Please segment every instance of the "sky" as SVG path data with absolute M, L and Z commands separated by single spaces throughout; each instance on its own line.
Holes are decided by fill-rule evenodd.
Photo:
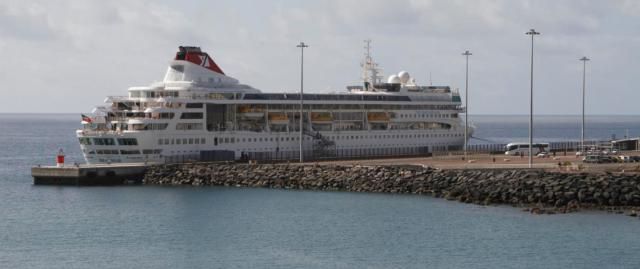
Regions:
M 580 114 L 583 67 L 580 57 L 585 56 L 591 58 L 586 67 L 586 114 L 640 114 L 637 104 L 640 94 L 637 80 L 640 76 L 640 1 L 630 0 L 592 1 L 444 0 L 405 0 L 245 1 L 149 1 L 145 0 L 107 1 L 73 0 L 48 1 L 0 0 L 0 113 L 88 113 L 108 96 L 126 96 L 128 87 L 145 85 L 162 80 L 168 64 L 180 45 L 198 46 L 209 53 L 226 74 L 265 92 L 298 92 L 300 81 L 300 49 L 295 46 L 302 40 L 310 46 L 305 49 L 305 92 L 325 93 L 343 91 L 347 85 L 359 84 L 365 39 L 372 39 L 372 56 L 381 66 L 386 77 L 405 69 L 415 78 L 418 84 L 448 85 L 465 93 L 465 59 L 461 52 L 469 49 L 473 54 L 469 59 L 469 114 L 529 114 L 531 38 L 524 33 L 533 28 L 542 34 L 534 40 L 534 114 Z

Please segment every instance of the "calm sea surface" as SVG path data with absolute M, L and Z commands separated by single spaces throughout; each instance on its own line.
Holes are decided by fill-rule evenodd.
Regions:
M 0 114 L 0 268 L 640 268 L 640 219 L 595 212 L 587 212 L 565 215 L 536 216 L 508 207 L 486 207 L 447 201 L 424 196 L 202 187 L 152 187 L 148 186 L 78 187 L 32 186 L 29 167 L 35 164 L 51 164 L 58 147 L 63 147 L 71 161 L 82 162 L 74 131 L 79 125 L 79 115 L 22 115 Z M 527 116 L 479 116 L 473 118 L 477 137 L 498 142 L 506 142 L 527 137 Z M 640 118 L 633 116 L 614 117 L 598 116 L 588 121 L 589 138 L 610 138 L 614 132 L 618 137 L 640 135 Z M 547 141 L 575 139 L 580 135 L 579 116 L 549 116 L 535 119 L 540 131 L 536 135 Z

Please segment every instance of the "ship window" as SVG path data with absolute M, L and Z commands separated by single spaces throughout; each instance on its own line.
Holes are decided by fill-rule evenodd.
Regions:
M 202 130 L 203 128 L 203 124 L 201 123 L 179 123 L 177 124 L 176 125 L 176 130 Z
M 182 144 L 187 144 L 188 140 L 187 138 L 183 138 L 182 140 Z
M 181 143 L 181 139 L 176 139 L 176 144 L 180 145 Z
M 131 91 L 129 94 L 129 96 L 133 98 L 137 98 L 141 97 L 140 91 Z
M 201 108 L 203 107 L 203 103 L 187 103 L 186 106 L 186 108 Z M 185 114 L 184 112 L 183 115 Z
M 120 154 L 125 155 L 131 155 L 140 154 L 140 151 L 138 150 L 120 150 Z
M 233 136 L 230 140 L 231 143 L 235 143 L 235 139 Z
M 164 144 L 168 145 L 169 143 L 169 139 L 164 139 Z
M 194 143 L 193 138 L 189 138 L 188 140 L 188 144 L 193 144 Z
M 137 140 L 136 138 L 118 138 L 118 144 L 121 145 L 138 145 Z
M 91 145 L 91 140 L 90 138 L 82 137 L 80 138 L 79 139 L 80 144 L 85 145 Z
M 201 138 L 201 144 L 206 144 L 206 139 L 205 138 Z
M 94 144 L 97 145 L 115 145 L 115 142 L 113 138 L 94 138 Z
M 118 150 L 96 150 L 96 153 L 100 155 L 107 155 L 112 154 L 116 155 L 118 154 Z
M 229 143 L 229 138 L 227 137 L 224 138 L 224 143 Z
M 183 119 L 202 119 L 203 117 L 203 113 L 199 112 L 185 112 L 184 114 L 183 112 L 180 118 Z M 188 103 L 187 106 L 189 105 Z M 202 105 L 201 103 L 200 105 Z
M 163 139 L 158 139 L 158 143 L 159 145 L 163 145 Z
M 151 123 L 147 124 L 131 124 L 131 130 L 137 131 L 148 130 L 165 130 L 168 125 L 168 123 Z

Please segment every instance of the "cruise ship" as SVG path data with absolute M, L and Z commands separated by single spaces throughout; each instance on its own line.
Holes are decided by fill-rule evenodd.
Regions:
M 198 47 L 181 46 L 169 65 L 163 80 L 146 86 L 128 88 L 128 95 L 107 97 L 103 106 L 96 107 L 91 114 L 82 115 L 82 128 L 76 132 L 86 162 L 91 164 L 144 162 L 165 163 L 195 160 L 205 161 L 228 160 L 299 160 L 301 147 L 304 160 L 384 156 L 423 155 L 437 151 L 460 150 L 465 141 L 464 122 L 458 114 L 464 113 L 459 92 L 447 86 L 419 86 L 407 71 L 391 75 L 384 82 L 381 70 L 371 56 L 368 42 L 362 65 L 362 77 L 359 85 L 349 86 L 341 93 L 312 93 L 286 92 L 274 93 L 260 91 L 226 74 L 215 62 L 212 57 Z

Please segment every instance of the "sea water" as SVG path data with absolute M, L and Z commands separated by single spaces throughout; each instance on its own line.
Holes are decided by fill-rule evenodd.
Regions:
M 79 115 L 0 114 L 0 268 L 640 268 L 640 219 L 601 212 L 584 212 L 562 215 L 532 215 L 508 206 L 480 206 L 415 195 L 374 194 L 215 187 L 169 187 L 147 186 L 86 187 L 34 186 L 29 174 L 30 166 L 38 164 L 52 164 L 58 148 L 64 148 L 69 163 L 82 161 L 74 131 L 79 125 Z M 527 117 L 474 116 L 477 136 L 489 139 L 510 141 L 527 135 Z M 639 136 L 640 130 L 634 116 L 601 116 L 600 121 L 588 122 L 590 137 L 607 139 L 614 132 L 619 138 L 628 132 L 630 136 Z M 550 116 L 538 123 L 541 136 L 548 140 L 576 138 L 579 133 L 579 116 Z

